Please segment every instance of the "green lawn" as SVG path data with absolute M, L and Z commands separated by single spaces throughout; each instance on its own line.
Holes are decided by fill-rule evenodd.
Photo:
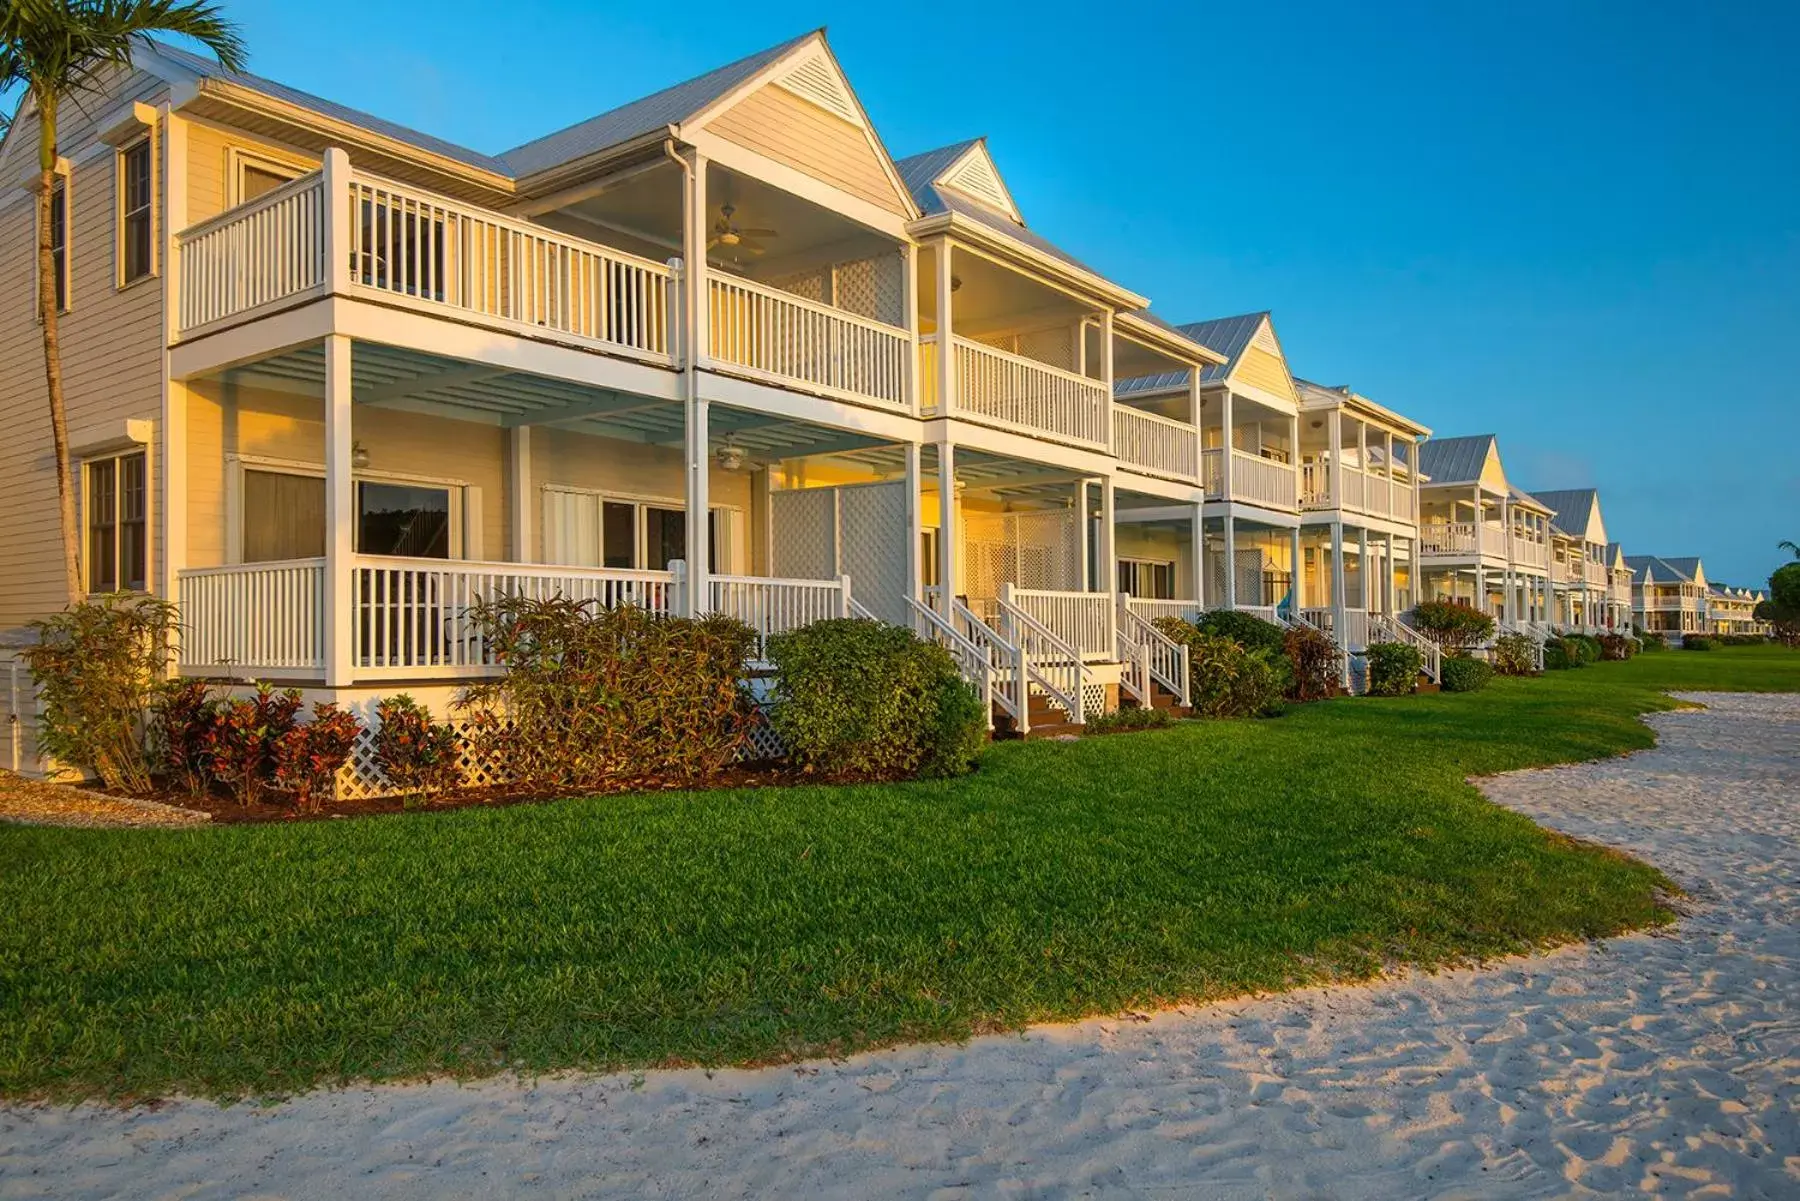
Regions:
M 1661 922 L 1656 871 L 1622 857 L 1567 842 L 1483 801 L 1463 777 L 1650 746 L 1637 714 L 1669 705 L 1664 688 L 1800 690 L 1800 653 L 1736 648 L 1712 653 L 1673 652 L 1525 681 L 1500 680 L 1485 694 L 1329 702 L 1265 722 L 1189 723 L 1154 733 L 992 747 L 977 776 L 949 783 L 656 795 L 361 820 L 155 832 L 0 829 L 0 1095 L 270 1094 L 322 1082 L 430 1073 L 768 1061 L 910 1039 L 951 1039 L 1035 1021 L 1368 975 L 1389 962 L 1437 965 Z

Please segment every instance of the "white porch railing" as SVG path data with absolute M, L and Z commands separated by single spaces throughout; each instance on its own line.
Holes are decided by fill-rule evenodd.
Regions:
M 999 600 L 997 616 L 1000 635 L 1018 648 L 1027 688 L 1035 687 L 1047 694 L 1053 703 L 1065 710 L 1072 724 L 1085 724 L 1087 670 L 1082 651 L 1003 595 Z M 1116 652 L 1116 638 L 1105 653 L 1109 657 Z M 1021 691 L 1020 700 L 1028 703 L 1029 692 Z
M 492 673 L 501 666 L 468 611 L 477 604 L 507 597 L 592 601 L 605 608 L 631 603 L 665 615 L 679 608 L 674 574 L 666 572 L 358 555 L 352 565 L 353 661 L 358 678 L 453 676 Z
M 717 575 L 710 577 L 708 610 L 746 622 L 757 634 L 756 658 L 765 660 L 769 636 L 795 630 L 817 621 L 852 616 L 850 581 L 848 576 L 823 580 Z
M 955 360 L 955 392 L 953 414 L 1021 432 L 1111 451 L 1109 424 L 1110 397 L 1103 382 L 960 337 L 951 337 Z M 921 395 L 926 416 L 943 416 L 936 386 L 939 334 L 920 337 Z
M 1298 500 L 1296 471 L 1293 466 L 1234 448 L 1232 452 L 1232 499 L 1275 509 L 1294 510 Z
M 215 674 L 259 673 L 312 675 L 321 672 L 325 665 L 324 597 L 325 559 L 316 558 L 182 570 L 178 573 L 180 622 L 179 665 L 185 670 Z
M 1472 555 L 1475 551 L 1475 529 L 1471 522 L 1427 523 L 1420 527 L 1419 538 L 1421 553 L 1431 555 Z
M 335 173 L 327 166 L 178 234 L 179 327 L 182 334 L 296 296 L 339 288 L 533 337 L 549 336 L 672 363 L 672 270 L 667 266 L 427 191 L 360 172 Z M 347 222 L 334 234 L 330 217 L 342 213 Z
M 994 703 L 1013 720 L 1018 733 L 1022 735 L 1030 731 L 1030 676 L 1024 647 L 1008 638 L 960 601 L 951 599 L 952 628 L 987 658 L 992 674 L 992 695 Z M 925 591 L 928 605 L 941 595 L 941 589 L 928 587 Z
M 1204 610 L 1198 602 L 1191 600 L 1153 599 L 1130 597 L 1126 607 L 1135 615 L 1149 623 L 1165 616 L 1191 622 L 1197 620 Z
M 1548 561 L 1548 549 L 1544 542 L 1515 533 L 1510 536 L 1510 556 L 1514 563 L 1527 566 L 1545 567 Z
M 796 384 L 828 396 L 909 411 L 908 373 L 912 339 L 906 330 L 742 278 L 709 274 L 709 354 L 715 359 L 777 384 Z
M 1154 627 L 1149 620 L 1133 609 L 1134 599 L 1121 592 L 1118 598 L 1118 620 L 1121 647 L 1134 646 L 1139 650 L 1144 672 L 1149 680 L 1161 685 L 1185 708 L 1189 703 L 1190 689 L 1189 652 L 1186 645 L 1173 641 Z
M 1253 605 L 1239 604 L 1234 607 L 1236 611 L 1246 613 L 1274 625 L 1283 626 L 1287 624 L 1282 618 L 1276 605 Z
M 1197 481 L 1199 468 L 1199 431 L 1191 424 L 1124 406 L 1115 406 L 1112 415 L 1114 453 L 1122 465 L 1148 474 L 1189 482 Z
M 981 699 L 984 717 L 989 728 L 993 727 L 993 710 L 996 700 L 995 673 L 991 649 L 979 646 L 934 610 L 912 597 L 907 597 L 908 611 L 915 634 L 921 639 L 937 643 L 950 653 L 964 679 L 974 687 Z
M 179 294 L 178 327 L 183 332 L 321 288 L 325 285 L 324 173 L 316 171 L 290 181 L 249 202 L 181 232 L 177 237 Z
M 1116 650 L 1116 605 L 1113 595 L 1100 593 L 1017 589 L 1011 585 L 1003 585 L 1001 601 L 1017 607 L 1054 633 L 1063 643 L 1078 648 L 1088 660 L 1109 660 Z
M 1300 615 L 1310 624 L 1330 635 L 1346 652 L 1361 653 L 1369 644 L 1369 615 L 1366 610 L 1351 608 L 1344 609 L 1344 620 L 1341 630 L 1335 618 L 1334 609 L 1327 607 L 1302 608 Z
M 1305 465 L 1301 488 L 1301 508 L 1311 510 L 1336 508 L 1408 522 L 1416 521 L 1416 502 L 1413 487 L 1409 482 L 1346 465 L 1340 468 L 1341 496 L 1333 494 L 1329 461 L 1318 461 Z

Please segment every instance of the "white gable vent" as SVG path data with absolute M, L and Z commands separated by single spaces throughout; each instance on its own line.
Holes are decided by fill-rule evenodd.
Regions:
M 1264 318 L 1259 324 L 1258 328 L 1251 341 L 1250 345 L 1271 354 L 1277 355 L 1281 353 L 1273 332 L 1272 325 L 1268 319 Z
M 859 127 L 863 125 L 861 115 L 842 77 L 823 55 L 815 55 L 776 80 L 776 84 L 827 111 Z
M 1016 209 L 988 154 L 979 146 L 973 149 L 937 181 L 941 185 L 953 188 L 977 200 L 1010 216 L 1016 221 L 1020 219 Z

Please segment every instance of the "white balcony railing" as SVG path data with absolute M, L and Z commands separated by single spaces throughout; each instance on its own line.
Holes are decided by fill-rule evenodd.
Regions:
M 1144 620 L 1153 622 L 1157 619 L 1167 617 L 1193 622 L 1202 614 L 1202 607 L 1194 600 L 1154 599 L 1131 597 L 1127 603 L 1129 610 Z
M 1515 533 L 1510 538 L 1510 554 L 1514 563 L 1526 566 L 1546 567 L 1548 561 L 1548 548 L 1544 543 L 1533 538 Z
M 332 290 L 357 293 L 518 333 L 625 351 L 657 361 L 672 361 L 672 271 L 670 267 L 417 188 L 334 166 L 329 152 L 327 166 L 178 234 L 179 327 L 182 334 L 264 308 L 275 302 Z
M 769 636 L 794 630 L 818 621 L 852 616 L 850 582 L 848 576 L 830 580 L 794 579 L 718 575 L 710 578 L 709 610 L 747 623 L 757 634 L 756 658 L 765 660 Z
M 953 337 L 954 363 L 954 401 L 951 414 L 1015 431 L 1110 451 L 1109 429 L 1110 398 L 1105 383 L 961 337 Z M 921 395 L 925 416 L 944 416 L 937 392 L 939 334 L 920 337 Z
M 1341 496 L 1333 495 L 1330 464 L 1324 460 L 1305 465 L 1301 488 L 1301 507 L 1308 510 L 1341 509 L 1410 523 L 1416 521 L 1416 504 L 1414 490 L 1409 482 L 1345 465 L 1340 468 Z
M 1191 424 L 1120 405 L 1114 407 L 1112 415 L 1113 449 L 1122 465 L 1149 474 L 1193 483 L 1199 477 L 1199 430 Z
M 716 360 L 777 384 L 797 385 L 836 398 L 875 403 L 904 411 L 909 410 L 908 381 L 912 340 L 908 331 L 741 278 L 709 275 L 710 306 L 708 317 L 710 355 Z
M 180 664 L 185 669 L 218 674 L 315 674 L 323 670 L 326 653 L 324 611 L 325 559 L 315 558 L 183 570 L 179 572 Z
M 323 288 L 325 283 L 324 172 L 316 171 L 286 183 L 255 199 L 178 234 L 178 327 L 184 332 Z
M 1298 501 L 1296 473 L 1293 466 L 1234 448 L 1232 452 L 1232 499 L 1276 509 L 1294 510 Z
M 1100 593 L 1017 589 L 1010 587 L 1005 599 L 1048 629 L 1061 641 L 1080 650 L 1087 660 L 1110 660 L 1116 651 L 1116 601 L 1112 595 Z
M 1475 550 L 1475 532 L 1473 524 L 1468 522 L 1427 523 L 1420 527 L 1419 541 L 1422 553 L 1430 555 L 1472 555 Z

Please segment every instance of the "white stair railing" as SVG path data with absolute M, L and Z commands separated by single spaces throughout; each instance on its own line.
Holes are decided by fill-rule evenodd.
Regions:
M 1336 665 L 1336 674 L 1342 687 L 1348 688 L 1350 682 L 1349 657 L 1346 651 L 1331 635 L 1329 623 L 1321 624 L 1314 620 L 1314 616 L 1321 613 L 1329 617 L 1330 610 L 1312 610 L 1294 609 L 1288 622 L 1291 628 L 1310 630 L 1319 634 L 1331 642 Z
M 952 613 L 955 624 L 962 635 L 987 656 L 993 671 L 993 699 L 1013 720 L 1020 736 L 1028 733 L 1030 726 L 1029 701 L 1029 675 L 1024 647 L 1006 637 L 960 601 L 952 601 Z
M 1396 618 L 1385 614 L 1372 614 L 1371 619 L 1372 635 L 1414 647 L 1420 651 L 1425 674 L 1435 683 L 1441 683 L 1442 652 L 1437 643 L 1412 629 Z
M 981 698 L 984 717 L 989 729 L 993 724 L 993 708 L 996 701 L 995 674 L 990 648 L 983 648 L 964 635 L 934 610 L 909 596 L 907 601 L 914 631 L 919 638 L 941 645 L 951 654 L 965 680 L 975 687 Z M 1003 708 L 1012 711 L 1009 705 L 1003 704 Z
M 997 609 L 1001 634 L 1021 649 L 1027 688 L 1035 686 L 1047 694 L 1056 705 L 1064 709 L 1073 724 L 1085 724 L 1085 690 L 1088 674 L 1081 651 L 1060 637 L 1049 627 L 1013 602 L 1011 585 L 1004 585 Z M 1021 697 L 1027 701 L 1030 693 L 1022 692 Z
M 1185 709 L 1189 703 L 1189 652 L 1186 646 L 1167 637 L 1133 608 L 1134 600 L 1122 592 L 1119 596 L 1119 625 L 1121 645 L 1134 645 L 1142 650 L 1146 675 L 1176 698 Z

